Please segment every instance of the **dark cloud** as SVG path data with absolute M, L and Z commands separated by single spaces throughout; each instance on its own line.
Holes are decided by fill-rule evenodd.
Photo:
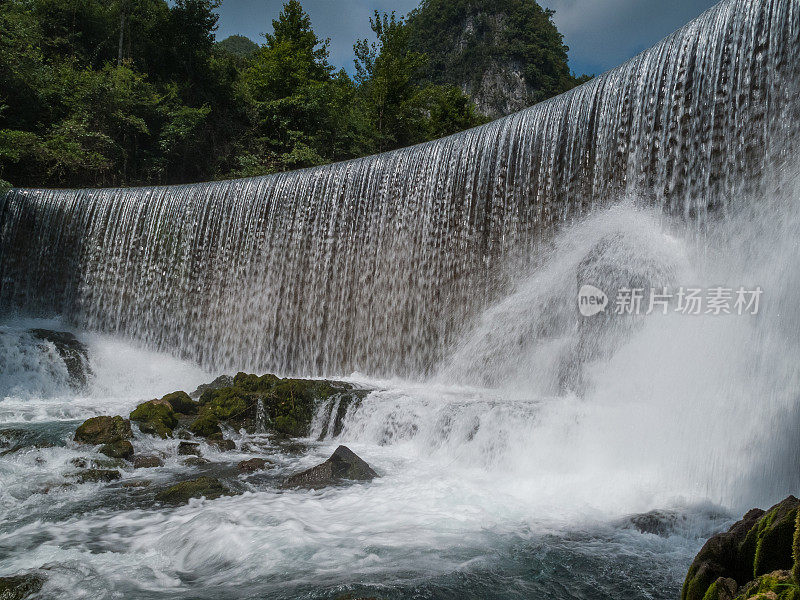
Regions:
M 620 64 L 665 37 L 715 4 L 715 0 L 612 0 L 547 0 L 541 3 L 556 11 L 554 19 L 570 50 L 570 66 L 576 72 L 600 73 Z
M 576 72 L 600 73 L 621 63 L 648 47 L 700 14 L 716 2 L 709 0 L 576 0 L 545 0 L 540 3 L 556 11 L 555 21 L 570 48 L 570 66 Z M 419 0 L 304 0 L 302 4 L 311 17 L 318 36 L 331 38 L 331 62 L 353 72 L 353 44 L 358 38 L 371 37 L 369 18 L 375 10 L 405 14 L 419 4 Z M 283 4 L 282 0 L 224 0 L 220 10 L 219 40 L 235 33 L 243 34 L 259 43 L 264 40 L 259 35 L 271 30 L 271 20 L 277 16 Z

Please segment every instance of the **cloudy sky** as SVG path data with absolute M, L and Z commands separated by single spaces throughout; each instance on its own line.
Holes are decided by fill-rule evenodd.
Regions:
M 556 11 L 555 20 L 569 47 L 570 68 L 577 73 L 600 73 L 617 65 L 661 39 L 714 4 L 713 0 L 539 0 L 541 4 Z M 405 14 L 418 4 L 420 0 L 301 0 L 319 37 L 331 37 L 331 63 L 353 72 L 352 46 L 357 38 L 371 37 L 368 18 L 375 10 Z M 245 35 L 258 43 L 263 41 L 261 34 L 271 30 L 271 20 L 277 16 L 283 4 L 282 0 L 224 0 L 219 12 L 220 16 L 218 40 L 236 33 Z

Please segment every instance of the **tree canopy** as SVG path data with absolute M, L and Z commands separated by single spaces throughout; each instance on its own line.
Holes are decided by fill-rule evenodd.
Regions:
M 327 163 L 421 142 L 459 131 L 486 121 L 470 98 L 452 81 L 434 81 L 431 72 L 452 66 L 439 45 L 424 49 L 417 41 L 423 11 L 412 14 L 417 30 L 396 14 L 374 14 L 371 23 L 377 42 L 359 41 L 355 44 L 356 72 L 354 78 L 329 64 L 328 40 L 319 39 L 299 1 L 288 0 L 260 46 L 241 35 L 216 42 L 219 0 L 4 0 L 0 5 L 0 178 L 19 186 L 107 186 L 174 183 L 263 174 Z M 529 42 L 497 51 L 525 54 L 531 79 L 540 83 L 548 94 L 565 84 L 565 47 L 534 51 Z M 513 25 L 520 32 L 532 25 L 523 19 Z M 420 10 L 436 1 L 447 7 L 444 0 L 425 0 Z M 558 32 L 546 34 L 560 43 Z

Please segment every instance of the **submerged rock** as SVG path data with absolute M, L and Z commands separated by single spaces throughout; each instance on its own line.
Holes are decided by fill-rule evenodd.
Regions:
M 178 446 L 177 451 L 178 455 L 186 455 L 201 456 L 201 452 L 199 443 L 183 441 L 181 441 Z
M 800 570 L 793 554 L 793 544 L 800 544 L 798 528 L 800 501 L 792 495 L 765 512 L 759 509 L 753 509 L 727 531 L 711 537 L 696 556 L 686 576 L 681 595 L 681 600 L 722 600 L 730 595 L 731 581 L 736 584 L 738 591 L 735 598 L 740 599 L 754 597 L 761 593 L 753 590 L 783 581 L 783 590 L 772 599 L 800 599 L 800 588 L 793 579 L 775 575 L 776 572 L 786 572 L 794 568 Z M 752 597 L 748 592 L 742 590 L 754 591 Z M 775 590 L 766 590 L 773 594 Z
M 236 443 L 232 440 L 222 438 L 222 434 L 215 434 L 206 440 L 208 444 L 214 446 L 220 451 L 224 452 L 231 451 L 236 449 Z
M 103 445 L 99 450 L 99 452 L 112 458 L 130 459 L 134 453 L 134 448 L 130 441 L 125 440 L 121 440 L 113 443 Z
M 74 439 L 77 442 L 94 445 L 105 444 L 111 444 L 132 438 L 132 434 L 130 422 L 120 416 L 101 416 L 88 419 L 81 425 L 77 428 Z
M 117 480 L 121 478 L 121 474 L 118 470 L 108 469 L 93 469 L 95 468 L 82 471 L 78 474 L 78 479 L 79 483 L 88 483 L 109 482 Z
M 67 332 L 42 329 L 32 329 L 28 332 L 38 339 L 52 343 L 65 365 L 69 378 L 70 387 L 81 389 L 88 384 L 91 373 L 88 348 L 71 333 Z
M 41 575 L 33 573 L 24 574 L 6 577 L 0 577 L 0 600 L 24 600 L 32 596 L 40 591 L 44 583 L 45 579 Z
M 163 466 L 163 462 L 160 458 L 156 456 L 151 455 L 149 456 L 136 456 L 133 460 L 133 464 L 134 468 L 154 468 L 158 467 Z
M 367 481 L 379 476 L 367 463 L 345 446 L 339 446 L 328 460 L 312 468 L 292 476 L 285 480 L 282 487 L 297 487 L 318 488 L 337 484 L 347 480 Z
M 265 468 L 273 466 L 271 462 L 261 458 L 251 458 L 253 459 L 244 460 L 238 463 L 238 469 L 243 472 L 250 473 L 265 469 Z
M 138 480 L 136 481 L 129 481 L 121 484 L 121 488 L 135 489 L 142 488 L 150 486 L 152 482 L 148 480 Z
M 147 434 L 156 435 L 162 438 L 172 437 L 173 429 L 178 425 L 178 420 L 170 403 L 163 400 L 152 400 L 138 405 L 134 411 L 130 413 L 130 419 L 138 424 L 141 431 Z
M 200 477 L 196 479 L 182 482 L 172 486 L 157 494 L 156 500 L 168 504 L 183 504 L 188 502 L 192 498 L 197 498 L 204 497 L 209 500 L 215 499 L 222 496 L 231 495 L 231 491 L 217 479 L 210 477 Z

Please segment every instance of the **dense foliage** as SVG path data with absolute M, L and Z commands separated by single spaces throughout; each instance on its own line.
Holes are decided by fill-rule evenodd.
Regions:
M 507 75 L 510 69 L 518 71 L 524 83 L 522 89 L 514 91 L 520 94 L 518 106 L 527 106 L 561 93 L 588 79 L 588 76 L 575 77 L 569 70 L 567 59 L 568 48 L 552 20 L 554 11 L 543 8 L 533 0 L 495 0 L 489 4 L 480 0 L 422 0 L 421 5 L 409 15 L 410 44 L 414 49 L 431 57 L 424 72 L 426 79 L 434 83 L 455 85 L 469 92 L 473 97 L 479 95 L 480 86 L 492 85 L 505 78 L 513 87 L 514 78 Z M 494 103 L 489 99 L 486 103 L 488 109 Z
M 436 52 L 421 52 L 413 43 L 413 32 L 400 17 L 376 14 L 371 22 L 378 43 L 356 43 L 357 76 L 353 78 L 328 63 L 328 42 L 318 38 L 298 0 L 288 0 L 261 47 L 241 35 L 215 42 L 217 0 L 5 0 L 0 5 L 0 179 L 22 186 L 98 186 L 173 183 L 262 174 L 326 163 L 429 140 L 485 122 L 468 97 L 449 82 L 434 82 L 425 76 L 443 65 Z M 547 94 L 558 88 L 562 71 L 550 76 L 546 56 L 531 63 L 532 72 L 541 69 Z

